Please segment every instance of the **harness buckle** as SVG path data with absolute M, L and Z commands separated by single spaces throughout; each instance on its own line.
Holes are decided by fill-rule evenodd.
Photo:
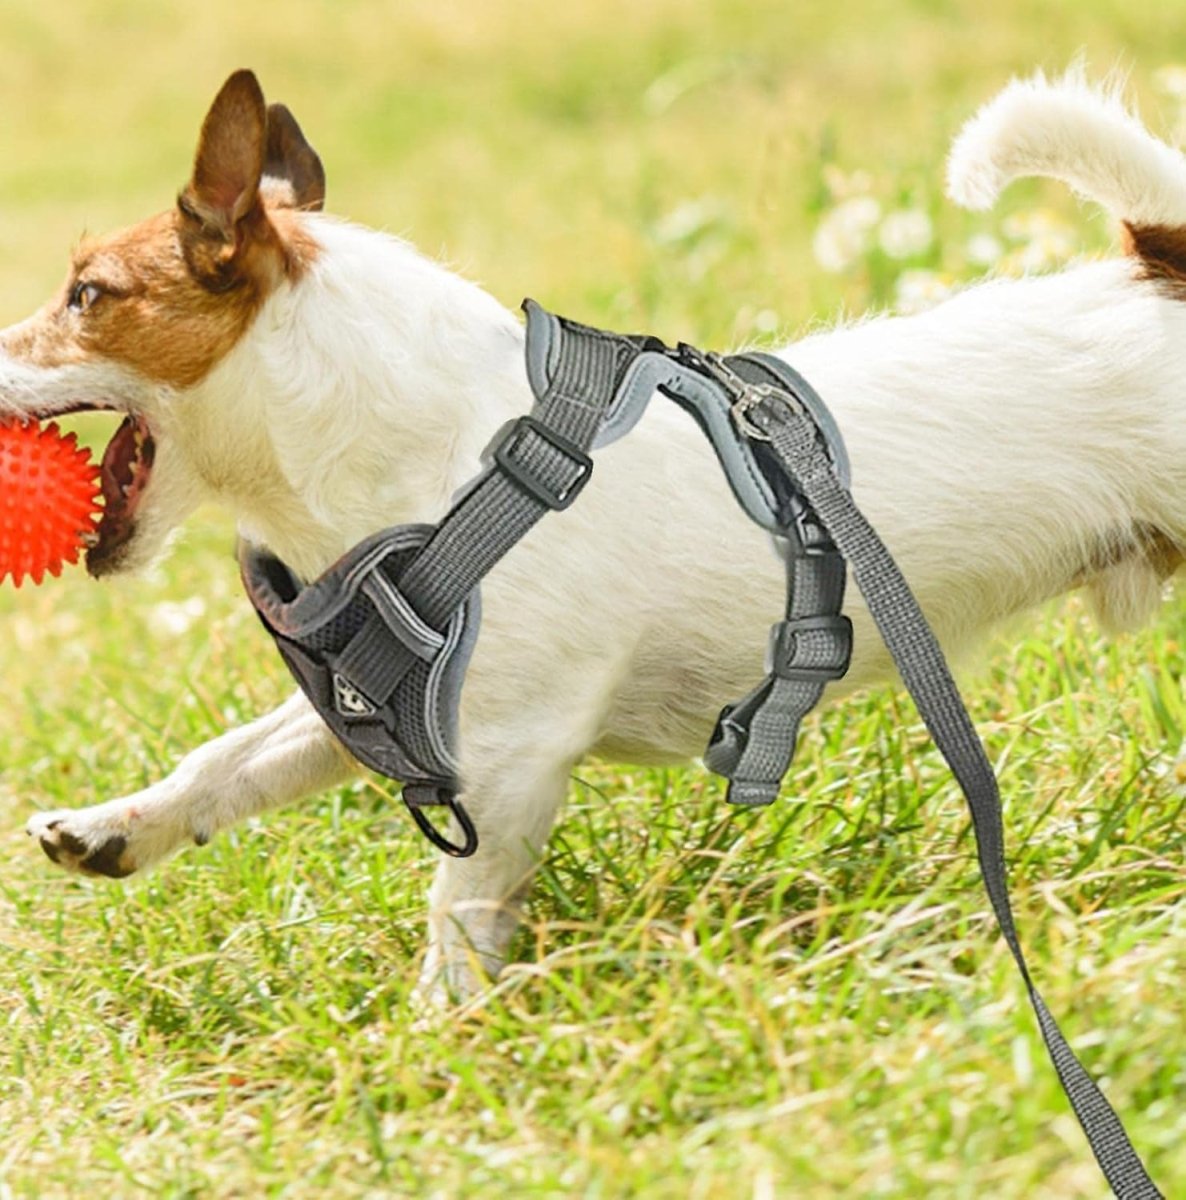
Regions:
M 580 447 L 531 414 L 525 414 L 504 425 L 494 437 L 484 456 L 492 460 L 520 490 L 553 511 L 560 511 L 570 506 L 588 481 L 593 469 L 593 460 Z M 562 456 L 571 474 L 567 481 L 555 482 L 555 468 L 547 464 L 543 470 L 528 457 L 533 449 L 538 453 L 542 445 Z
M 768 645 L 766 666 L 767 672 L 779 678 L 822 684 L 842 678 L 848 672 L 852 650 L 852 621 L 844 614 L 829 614 L 786 619 L 772 626 Z M 804 637 L 814 633 L 828 634 L 827 638 Z
M 781 557 L 787 563 L 796 558 L 836 553 L 834 542 L 815 512 L 801 495 L 792 495 L 783 514 L 783 524 L 774 535 L 775 544 Z

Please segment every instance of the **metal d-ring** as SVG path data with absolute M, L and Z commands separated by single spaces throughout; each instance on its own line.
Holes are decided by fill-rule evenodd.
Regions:
M 749 414 L 767 400 L 777 400 L 802 415 L 804 411 L 801 403 L 791 391 L 784 387 L 747 381 L 734 371 L 719 354 L 712 352 L 705 353 L 685 344 L 680 344 L 678 352 L 682 359 L 703 371 L 723 387 L 730 399 L 729 411 L 738 432 L 752 441 L 771 442 L 773 437 L 753 421 Z
M 478 847 L 478 837 L 475 826 L 449 786 L 410 784 L 403 787 L 402 800 L 419 829 L 432 844 L 444 853 L 452 857 L 461 858 L 472 856 Z M 464 839 L 460 845 L 452 841 L 438 830 L 423 810 L 430 807 L 444 807 L 456 819 L 461 828 Z
M 743 390 L 730 407 L 730 413 L 739 432 L 752 440 L 768 442 L 772 441 L 772 436 L 756 425 L 748 414 L 769 399 L 775 399 L 794 408 L 792 398 L 786 390 L 765 384 L 753 384 L 742 382 Z

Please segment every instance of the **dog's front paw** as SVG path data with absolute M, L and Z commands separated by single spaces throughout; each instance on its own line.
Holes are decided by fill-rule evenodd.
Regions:
M 453 945 L 447 950 L 438 943 L 430 944 L 421 973 L 413 993 L 414 1003 L 421 1011 L 454 1012 L 474 1005 L 485 996 L 504 965 L 503 955 L 492 952 L 482 957 L 469 946 Z
M 124 878 L 140 867 L 130 847 L 126 830 L 118 828 L 111 817 L 96 810 L 63 811 L 37 813 L 27 823 L 26 830 L 29 836 L 37 838 L 45 854 L 55 863 L 69 870 L 115 878 Z

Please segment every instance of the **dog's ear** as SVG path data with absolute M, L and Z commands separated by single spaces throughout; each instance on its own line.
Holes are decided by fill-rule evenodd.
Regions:
M 194 273 L 214 286 L 234 283 L 234 261 L 245 243 L 250 226 L 263 217 L 258 194 L 265 160 L 267 119 L 263 94 L 255 75 L 247 69 L 233 73 L 218 93 L 202 125 L 192 176 L 178 201 L 188 236 L 184 239 L 186 256 Z
M 291 111 L 284 104 L 274 103 L 267 107 L 266 151 L 262 187 L 267 197 L 272 203 L 305 211 L 320 211 L 324 206 L 326 190 L 326 177 L 321 159 L 307 140 Z
M 266 112 L 263 94 L 255 75 L 250 70 L 239 70 L 230 76 L 217 95 L 203 123 L 191 181 L 183 194 L 183 200 L 193 212 L 221 232 L 228 241 L 234 239 L 235 227 L 249 214 L 256 203 L 265 157 L 266 133 Z

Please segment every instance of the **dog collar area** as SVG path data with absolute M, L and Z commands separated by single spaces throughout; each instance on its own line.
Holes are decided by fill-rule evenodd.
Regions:
M 334 734 L 360 762 L 403 784 L 403 799 L 418 827 L 444 853 L 463 858 L 478 850 L 478 832 L 458 797 L 457 716 L 461 689 L 479 625 L 481 578 L 546 514 L 576 502 L 593 471 L 592 451 L 630 432 L 656 393 L 687 410 L 710 441 L 738 503 L 785 550 L 788 584 L 785 614 L 771 631 L 764 679 L 746 697 L 722 710 L 703 761 L 727 780 L 730 803 L 755 807 L 773 802 L 791 759 L 800 724 L 830 682 L 846 674 L 852 651 L 852 626 L 842 612 L 847 569 L 851 570 L 895 664 L 968 802 L 984 884 L 1000 930 L 1017 964 L 1058 1077 L 1105 1176 L 1120 1200 L 1163 1200 L 1137 1155 L 1119 1119 L 1070 1048 L 1032 982 L 1016 931 L 1005 876 L 1003 821 L 997 781 L 935 638 L 898 567 L 849 494 L 849 470 L 842 437 L 821 398 L 788 364 L 762 353 L 719 357 L 682 344 L 672 350 L 654 338 L 617 335 L 559 318 L 527 300 L 526 360 L 536 407 L 501 429 L 483 457 L 483 468 L 438 525 L 389 528 L 357 546 L 306 588 L 277 558 L 247 546 L 240 557 L 246 592 L 302 689 Z M 447 812 L 451 826 L 444 832 L 426 814 L 435 807 Z

